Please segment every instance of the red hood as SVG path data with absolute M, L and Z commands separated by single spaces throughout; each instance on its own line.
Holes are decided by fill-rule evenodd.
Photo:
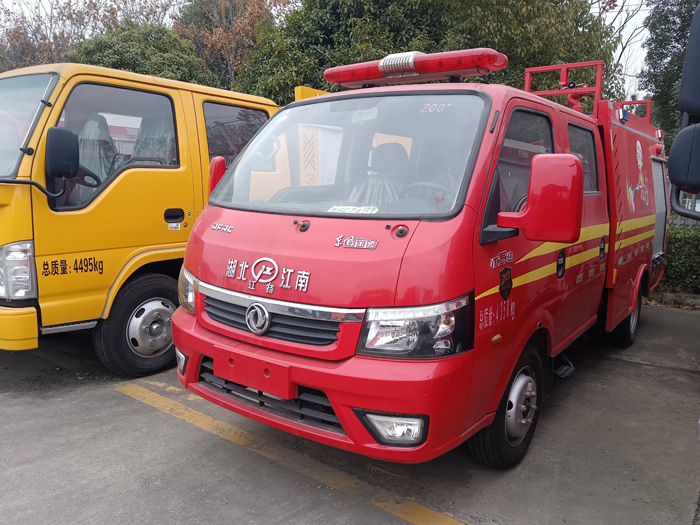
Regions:
M 475 215 L 468 207 L 455 219 L 442 222 L 350 219 L 344 218 L 313 217 L 309 218 L 234 210 L 208 206 L 196 223 L 187 248 L 186 267 L 198 278 L 208 283 L 237 292 L 283 301 L 343 308 L 406 306 L 430 304 L 452 299 L 473 289 L 472 250 Z M 235 262 L 235 278 L 227 277 L 227 271 Z M 248 263 L 243 278 L 239 279 L 243 263 Z M 293 270 L 286 281 L 282 279 L 284 271 Z M 308 221 L 309 228 L 302 233 L 300 225 Z M 400 227 L 407 229 L 407 233 L 400 238 Z M 258 276 L 254 291 L 249 285 Z M 455 242 L 455 236 L 464 236 L 462 242 Z M 268 281 L 273 287 L 271 294 L 267 288 Z M 303 281 L 306 276 L 308 281 L 304 292 Z
M 189 242 L 186 257 L 186 267 L 198 278 L 208 283 L 237 292 L 283 301 L 335 307 L 356 308 L 393 305 L 401 261 L 419 221 L 387 221 L 316 217 L 309 218 L 234 210 L 209 206 L 197 221 Z M 405 228 L 408 232 L 400 238 L 399 227 Z M 303 222 L 308 222 L 308 229 L 301 232 Z M 235 265 L 235 277 L 231 277 Z

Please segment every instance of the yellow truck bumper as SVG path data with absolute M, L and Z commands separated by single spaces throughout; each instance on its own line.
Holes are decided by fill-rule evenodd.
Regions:
M 0 350 L 7 350 L 14 351 L 34 349 L 38 347 L 38 332 L 37 313 L 36 309 L 32 307 L 22 308 L 0 307 Z

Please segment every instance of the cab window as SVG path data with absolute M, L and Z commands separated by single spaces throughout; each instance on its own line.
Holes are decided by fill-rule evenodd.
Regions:
M 501 212 L 516 212 L 522 210 L 527 201 L 532 160 L 535 155 L 555 152 L 551 120 L 546 114 L 524 109 L 519 109 L 512 112 L 509 120 L 490 189 L 486 212 L 485 222 L 486 228 L 492 230 L 497 229 L 497 215 Z M 496 237 L 503 238 L 504 234 Z M 482 237 L 482 243 L 486 240 Z
M 82 208 L 97 197 L 122 171 L 135 167 L 145 170 L 180 166 L 172 102 L 167 96 L 149 92 L 103 85 L 86 83 L 77 85 L 68 98 L 57 126 L 73 129 L 78 135 L 80 170 L 74 179 L 67 181 L 65 193 L 60 197 L 52 200 L 52 208 L 58 210 Z
M 570 123 L 568 125 L 568 133 L 571 153 L 579 157 L 582 161 L 584 176 L 584 192 L 595 192 L 599 191 L 597 162 L 594 137 L 593 133 L 589 129 Z
M 232 162 L 252 137 L 267 120 L 268 116 L 265 111 L 212 102 L 204 102 L 203 107 L 205 120 L 209 160 L 217 156 L 221 156 L 225 158 L 228 167 Z

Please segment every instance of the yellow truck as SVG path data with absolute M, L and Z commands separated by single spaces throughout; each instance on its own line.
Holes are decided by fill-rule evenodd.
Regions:
M 53 64 L 16 70 L 0 74 L 0 321 L 0 350 L 24 350 L 36 348 L 41 335 L 77 330 L 93 330 L 94 347 L 100 360 L 113 372 L 126 376 L 146 375 L 172 366 L 175 360 L 170 320 L 178 304 L 177 279 L 190 230 L 208 199 L 210 159 L 221 156 L 229 163 L 278 108 L 271 100 L 234 92 L 97 67 L 77 64 Z

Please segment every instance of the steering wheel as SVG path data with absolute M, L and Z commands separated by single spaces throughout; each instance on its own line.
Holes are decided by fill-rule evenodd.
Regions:
M 436 190 L 442 193 L 447 196 L 452 196 L 453 190 L 446 186 L 437 183 L 425 181 L 419 181 L 406 185 L 400 192 L 400 194 L 403 198 L 411 189 L 420 188 L 426 188 L 432 190 Z
M 78 172 L 76 176 L 73 180 L 78 184 L 88 187 L 92 188 L 96 188 L 100 186 L 101 182 L 100 178 L 92 171 L 81 164 L 79 164 L 78 168 Z

